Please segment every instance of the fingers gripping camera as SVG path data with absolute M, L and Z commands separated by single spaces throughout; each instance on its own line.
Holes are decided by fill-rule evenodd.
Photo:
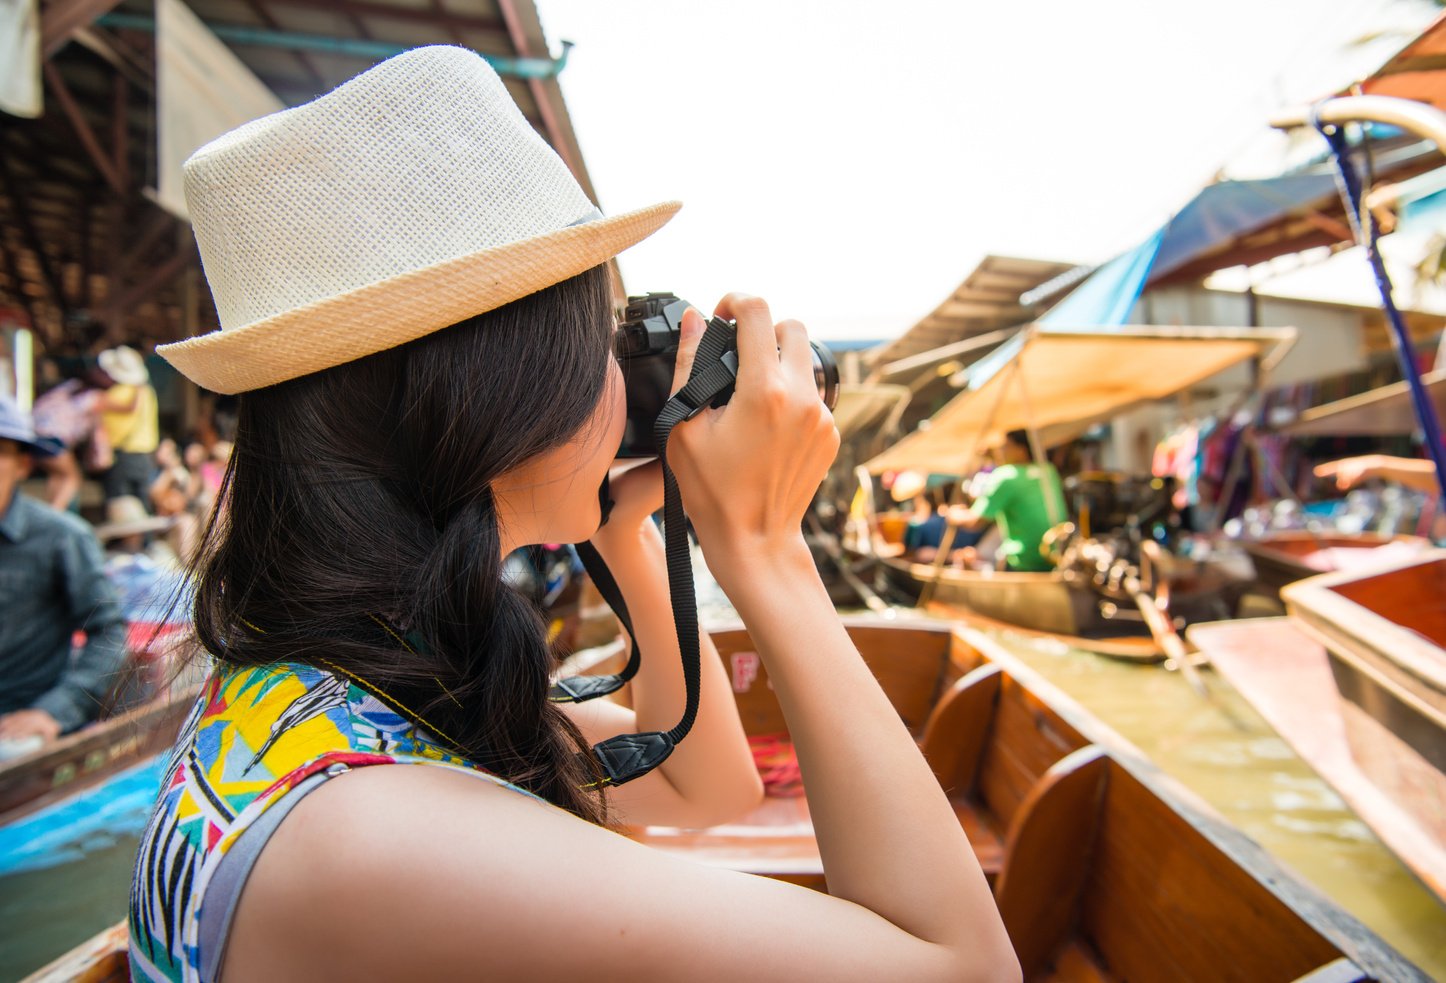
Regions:
M 619 458 L 655 457 L 659 453 L 654 431 L 655 422 L 670 396 L 680 339 L 683 314 L 691 306 L 671 293 L 651 293 L 645 296 L 631 296 L 615 337 L 614 351 L 625 378 L 627 409 L 627 421 Z M 831 411 L 836 406 L 839 392 L 839 374 L 836 361 L 827 347 L 811 341 L 814 374 L 820 398 Z M 736 373 L 738 352 L 735 340 L 717 359 Z M 731 385 L 713 399 L 711 406 L 723 406 L 732 394 Z M 736 333 L 736 324 L 714 317 L 709 327 L 725 327 Z

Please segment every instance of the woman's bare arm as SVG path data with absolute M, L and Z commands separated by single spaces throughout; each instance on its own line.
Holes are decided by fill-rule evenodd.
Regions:
M 700 634 L 700 703 L 693 729 L 661 767 L 643 777 L 608 792 L 610 809 L 622 822 L 633 825 L 709 826 L 732 820 L 760 803 L 763 789 L 738 714 L 729 679 L 707 634 Z M 662 540 L 651 520 L 611 529 L 607 539 L 595 541 L 623 593 L 644 657 L 631 684 L 633 710 L 602 700 L 563 706 L 592 744 L 620 733 L 672 729 L 681 717 L 686 700 L 678 641 L 671 612 Z
M 1013 952 L 921 939 L 863 905 L 770 879 L 702 866 L 639 844 L 475 777 L 423 766 L 375 766 L 329 781 L 299 804 L 275 832 L 247 882 L 229 940 L 222 976 L 228 983 L 345 980 L 459 980 L 738 981 L 926 981 L 1018 980 Z M 958 924 L 961 940 L 979 913 L 963 909 L 938 914 Z

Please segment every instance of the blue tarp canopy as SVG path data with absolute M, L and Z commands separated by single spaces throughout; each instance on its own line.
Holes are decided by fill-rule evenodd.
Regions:
M 1137 247 L 1102 266 L 1039 320 L 1052 328 L 1117 326 L 1125 324 L 1141 292 L 1150 283 L 1159 280 L 1208 255 L 1221 251 L 1240 238 L 1296 216 L 1333 204 L 1337 194 L 1333 175 L 1312 173 L 1249 181 L 1222 181 L 1205 188 L 1165 225 Z M 1280 252 L 1301 248 L 1294 241 Z
M 1440 231 L 1446 228 L 1446 166 L 1403 182 L 1397 189 L 1398 231 Z

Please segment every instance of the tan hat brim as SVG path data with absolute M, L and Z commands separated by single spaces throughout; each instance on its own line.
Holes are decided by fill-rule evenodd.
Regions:
M 583 273 L 653 234 L 681 208 L 680 202 L 667 202 L 478 252 L 396 276 L 243 326 L 157 347 L 156 351 L 194 383 L 218 393 L 233 394 L 262 388 L 351 361 L 409 342 Z

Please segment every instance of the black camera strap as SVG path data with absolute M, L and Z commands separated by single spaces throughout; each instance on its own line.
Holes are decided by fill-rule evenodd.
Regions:
M 671 605 L 684 673 L 686 700 L 683 716 L 672 730 L 619 735 L 594 745 L 593 752 L 602 767 L 606 786 L 620 785 L 644 775 L 662 763 L 691 729 L 697 715 L 701 677 L 699 626 L 687 534 L 687 521 L 676 479 L 666 460 L 667 444 L 673 428 L 729 395 L 736 380 L 735 326 L 718 317 L 711 319 L 699 343 L 688 382 L 666 403 L 655 424 L 654 433 L 663 470 L 665 550 Z M 579 555 L 602 595 L 617 614 L 633 645 L 628 664 L 620 674 L 596 677 L 575 677 L 558 682 L 550 698 L 558 702 L 581 701 L 614 692 L 636 673 L 641 656 L 621 593 L 602 559 L 589 544 L 578 544 Z M 605 483 L 602 491 L 604 522 L 610 507 Z

